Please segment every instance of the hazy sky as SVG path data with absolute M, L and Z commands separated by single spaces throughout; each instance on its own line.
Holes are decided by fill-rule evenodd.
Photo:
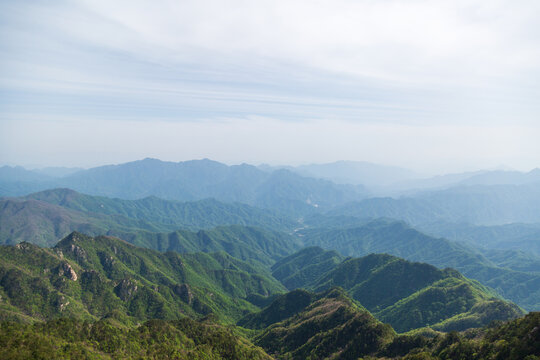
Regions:
M 540 164 L 540 0 L 474 0 L 438 1 L 406 0 L 205 1 L 140 1 L 136 0 L 26 1 L 0 0 L 0 164 L 86 167 L 152 157 L 175 161 L 206 157 L 229 163 L 252 163 L 291 164 L 345 160 L 362 160 L 435 172 L 447 172 L 505 165 L 526 171 Z

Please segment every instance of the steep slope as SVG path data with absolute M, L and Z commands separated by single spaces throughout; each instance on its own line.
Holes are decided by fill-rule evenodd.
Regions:
M 347 290 L 354 299 L 358 301 L 382 321 L 390 323 L 399 333 L 424 326 L 445 330 L 462 330 L 468 327 L 480 327 L 494 320 L 504 320 L 514 318 L 522 314 L 518 307 L 497 299 L 494 293 L 476 283 L 470 281 L 451 269 L 441 271 L 428 264 L 413 263 L 387 255 L 377 255 L 373 254 L 362 258 L 346 260 L 332 271 L 319 279 L 315 290 L 319 291 L 334 286 L 340 286 Z M 470 323 L 454 321 L 466 317 L 470 319 Z M 473 322 L 473 316 L 477 321 Z
M 290 290 L 303 287 L 304 288 L 310 287 L 317 280 L 322 276 L 332 270 L 343 261 L 343 257 L 335 251 L 326 251 L 318 247 L 309 247 L 301 250 L 276 262 L 272 267 L 272 275 Z
M 456 269 L 466 276 L 479 281 L 483 284 L 494 289 L 501 295 L 529 311 L 540 309 L 540 277 L 538 273 L 517 271 L 498 266 L 494 263 L 469 246 L 444 239 L 432 237 L 419 232 L 403 223 L 390 220 L 376 220 L 359 227 L 323 230 L 319 229 L 310 229 L 302 230 L 303 240 L 306 245 L 316 245 L 328 249 L 333 249 L 347 256 L 362 256 L 372 253 L 386 253 L 413 261 L 425 262 L 436 266 L 440 268 L 451 267 Z
M 441 238 L 434 238 L 418 231 L 404 223 L 389 219 L 377 219 L 355 227 L 327 229 L 306 229 L 301 231 L 304 243 L 308 245 L 320 246 L 326 249 L 333 249 L 347 256 L 362 256 L 371 253 L 387 253 L 414 261 L 422 261 L 440 267 L 451 267 L 462 270 L 468 266 L 473 266 L 477 264 L 485 266 L 495 266 L 491 262 L 481 256 L 468 246 Z
M 340 359 L 354 359 L 367 355 L 375 353 L 393 340 L 395 333 L 390 326 L 382 324 L 367 312 L 356 304 L 340 289 L 332 289 L 324 293 L 313 295 L 313 300 L 294 315 L 270 326 L 255 338 L 255 343 L 265 349 L 269 354 L 274 355 L 281 359 L 321 359 L 325 358 Z M 266 313 L 272 306 L 262 311 Z
M 528 313 L 525 317 L 518 319 L 496 326 L 489 328 L 478 334 L 458 334 L 454 332 L 448 334 L 440 337 L 433 341 L 429 349 L 424 349 L 425 358 L 429 358 L 428 354 L 438 359 L 465 359 L 476 360 L 503 359 L 507 360 L 538 359 L 540 352 L 540 313 Z
M 302 311 L 320 297 L 316 294 L 302 289 L 296 289 L 285 294 L 276 296 L 276 297 L 269 305 L 259 312 L 246 315 L 246 316 L 239 320 L 237 324 L 244 327 L 252 329 L 262 329 L 291 317 Z
M 291 235 L 279 232 L 244 226 L 234 225 L 230 226 L 221 226 L 213 229 L 194 232 L 185 230 L 181 230 L 170 233 L 153 233 L 145 231 L 140 231 L 133 233 L 110 231 L 109 234 L 116 236 L 136 245 L 154 249 L 160 251 L 174 251 L 183 253 L 223 251 L 242 260 L 267 266 L 271 266 L 278 259 L 299 249 L 301 245 L 299 239 Z
M 351 258 L 344 261 L 318 279 L 315 287 L 315 291 L 321 291 L 335 286 L 339 286 L 349 291 L 351 295 L 369 310 L 373 312 L 387 307 L 423 288 L 449 276 L 459 276 L 450 270 L 442 271 L 430 265 L 422 263 L 413 263 L 385 254 L 372 254 L 361 258 Z
M 119 215 L 107 215 L 83 212 L 69 209 L 56 205 L 32 199 L 27 200 L 17 199 L 2 199 L 0 203 L 0 244 L 14 244 L 22 241 L 26 241 L 43 246 L 52 246 L 61 238 L 73 231 L 79 231 L 94 235 L 105 234 L 112 230 L 119 231 L 137 231 L 141 230 L 154 231 L 167 231 L 169 227 L 162 225 L 149 223 L 142 220 L 132 219 Z
M 61 238 L 73 231 L 79 231 L 94 235 L 112 235 L 137 245 L 161 251 L 194 252 L 210 252 L 223 251 L 242 259 L 270 265 L 278 259 L 295 251 L 301 246 L 297 237 L 268 229 L 271 228 L 292 227 L 293 223 L 283 218 L 266 211 L 239 204 L 225 204 L 212 200 L 189 203 L 148 199 L 129 201 L 88 196 L 65 189 L 57 189 L 30 195 L 27 199 L 8 199 L 0 200 L 0 243 L 11 244 L 26 241 L 43 246 L 52 246 Z M 203 226 L 221 222 L 255 223 L 263 225 L 266 229 L 238 225 L 224 226 L 195 232 L 177 229 L 185 224 Z M 146 213 L 151 220 L 160 220 L 163 222 L 148 222 L 144 220 Z
M 100 318 L 115 310 L 127 315 L 129 321 L 144 320 L 151 318 L 177 319 L 186 315 L 198 317 L 212 313 L 224 320 L 238 319 L 248 311 L 257 308 L 244 299 L 253 294 L 267 296 L 285 290 L 278 282 L 250 265 L 223 253 L 208 254 L 200 253 L 181 256 L 173 252 L 163 253 L 136 247 L 120 240 L 102 236 L 94 238 L 73 232 L 51 249 L 41 248 L 27 243 L 0 247 L 0 294 L 2 298 L 2 317 L 47 319 L 66 316 L 88 319 Z
M 504 320 L 518 317 L 522 312 L 518 307 L 499 299 L 493 291 L 465 278 L 453 269 L 440 270 L 431 265 L 420 263 L 413 263 L 385 254 L 372 254 L 361 258 L 348 258 L 341 262 L 332 266 L 316 278 L 307 279 L 304 283 L 298 282 L 298 286 L 316 291 L 323 291 L 336 286 L 343 288 L 356 300 L 382 321 L 389 323 L 399 332 L 427 326 L 442 330 L 465 329 L 469 327 L 480 327 L 494 320 Z M 328 266 L 327 258 L 331 258 L 334 252 L 315 248 L 304 249 L 281 261 L 289 268 L 296 268 L 299 274 L 308 269 Z M 274 276 L 280 280 L 279 273 L 274 272 Z M 275 268 L 280 271 L 281 265 Z

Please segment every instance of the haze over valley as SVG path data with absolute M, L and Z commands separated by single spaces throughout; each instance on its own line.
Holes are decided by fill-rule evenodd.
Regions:
M 405 359 L 540 360 L 540 69 L 539 1 L 303 1 L 117 1 L 87 0 L 47 2 L 33 1 L 0 3 L 0 359 Z

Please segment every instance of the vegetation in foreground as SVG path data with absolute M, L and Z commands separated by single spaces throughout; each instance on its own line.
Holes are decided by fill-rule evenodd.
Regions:
M 94 322 L 64 318 L 31 325 L 5 322 L 0 324 L 0 358 L 5 359 L 168 359 L 191 359 L 195 360 L 212 359 L 222 359 L 255 360 L 272 359 L 263 350 L 255 346 L 248 340 L 235 334 L 228 328 L 215 324 L 195 321 L 187 318 L 175 321 L 150 320 L 137 327 L 126 327 L 111 319 L 105 319 Z
M 273 359 L 369 359 L 446 360 L 456 359 L 479 360 L 540 360 L 540 313 L 530 313 L 522 318 L 503 323 L 495 324 L 488 328 L 471 330 L 464 332 L 410 334 L 396 335 L 390 326 L 382 324 L 347 300 L 343 292 L 333 290 L 300 313 L 253 334 L 255 341 L 262 349 L 240 334 L 241 329 L 215 324 L 209 320 L 195 321 L 188 318 L 174 321 L 150 320 L 138 325 L 125 326 L 117 321 L 114 315 L 97 321 L 64 318 L 31 324 L 0 322 L 0 358 L 5 359 L 156 359 Z

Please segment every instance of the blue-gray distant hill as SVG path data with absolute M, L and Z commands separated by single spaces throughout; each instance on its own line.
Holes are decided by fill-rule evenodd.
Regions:
M 338 185 L 329 181 L 304 177 L 284 169 L 268 172 L 246 164 L 230 166 L 206 159 L 181 162 L 166 162 L 155 159 L 145 159 L 118 165 L 110 165 L 84 170 L 60 179 L 48 179 L 43 175 L 31 172 L 24 174 L 37 177 L 23 183 L 18 180 L 10 182 L 10 176 L 5 176 L 0 183 L 0 195 L 15 196 L 55 187 L 64 187 L 88 194 L 127 199 L 139 199 L 151 196 L 172 200 L 191 201 L 212 198 L 228 202 L 239 202 L 265 208 L 277 209 L 283 212 L 296 215 L 306 214 L 322 209 L 327 209 L 350 201 L 359 200 L 366 197 L 366 192 L 362 186 Z
M 436 222 L 418 227 L 420 230 L 426 233 L 456 241 L 464 242 L 470 244 L 479 248 L 500 251 L 526 252 L 530 255 L 540 257 L 540 223 L 515 223 L 491 226 L 484 226 L 461 223 Z
M 345 184 L 349 184 L 364 185 L 368 187 L 378 187 L 417 178 L 419 175 L 412 171 L 401 167 L 389 166 L 382 165 L 361 161 L 343 161 L 328 163 L 302 165 L 295 167 L 282 167 L 305 176 L 330 180 L 336 183 Z M 272 167 L 264 166 L 261 168 L 272 169 Z
M 411 194 L 427 190 L 442 190 L 458 186 L 485 185 L 521 185 L 540 182 L 540 169 L 536 168 L 528 172 L 513 171 L 507 170 L 482 170 L 470 172 L 456 173 L 441 175 L 425 178 L 415 178 L 396 182 L 383 187 L 379 189 L 379 193 L 392 194 Z
M 19 196 L 49 188 L 55 187 L 55 179 L 48 175 L 24 169 L 23 167 L 18 166 L 14 167 L 10 166 L 0 167 L 0 196 Z
M 403 220 L 414 226 L 424 225 L 437 222 L 466 223 L 480 225 L 498 225 L 518 222 L 527 223 L 540 223 L 540 181 L 521 185 L 483 185 L 461 186 L 444 190 L 425 192 L 412 196 L 397 198 L 372 198 L 347 204 L 332 211 L 330 215 L 352 216 L 360 218 L 376 218 L 385 217 Z

